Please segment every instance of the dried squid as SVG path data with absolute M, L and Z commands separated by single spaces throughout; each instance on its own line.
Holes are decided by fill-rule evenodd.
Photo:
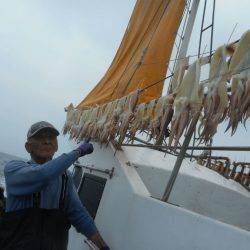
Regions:
M 78 138 L 83 127 L 85 123 L 88 119 L 88 118 L 90 115 L 90 110 L 83 110 L 81 111 L 81 115 L 79 121 L 79 123 L 73 127 L 75 128 L 73 130 L 72 128 L 70 132 L 71 134 L 71 138 L 74 139 L 78 139 Z
M 100 141 L 101 143 L 105 143 L 115 138 L 117 130 L 118 130 L 118 123 L 120 115 L 124 112 L 125 105 L 127 97 L 122 97 L 121 99 L 117 100 L 115 108 L 111 116 L 104 126 L 100 136 Z
M 230 62 L 229 70 L 232 75 L 231 84 L 231 92 L 229 110 L 228 114 L 229 118 L 229 123 L 226 130 L 228 130 L 231 126 L 232 130 L 232 135 L 234 134 L 237 128 L 239 122 L 246 122 L 250 114 L 250 31 L 248 31 L 243 34 L 235 51 L 232 57 L 231 64 Z
M 163 97 L 162 109 L 158 111 L 159 113 L 158 118 L 159 116 L 158 120 L 159 121 L 154 124 L 155 129 L 158 125 L 159 127 L 153 131 L 156 136 L 156 143 L 154 144 L 158 145 L 162 144 L 163 139 L 165 135 L 169 136 L 169 133 L 167 129 L 170 123 L 173 116 L 173 107 L 174 99 L 176 95 L 176 91 L 177 91 L 179 85 L 181 84 L 185 71 L 188 67 L 189 58 L 184 58 L 179 63 L 172 79 L 171 90 L 169 94 L 167 96 Z M 157 123 L 160 122 L 160 124 Z
M 76 139 L 79 134 L 80 128 L 80 122 L 82 118 L 82 116 L 84 113 L 84 111 L 82 110 L 75 110 L 75 115 L 74 124 L 72 124 L 70 131 L 70 139 L 76 138 L 74 139 Z
M 146 109 L 145 116 L 143 116 L 141 123 L 140 129 L 139 127 L 140 132 L 148 131 L 149 130 L 149 126 L 151 122 L 152 118 L 154 115 L 154 111 L 156 106 L 157 100 L 154 100 L 150 101 L 150 102 L 146 104 Z
M 199 84 L 200 76 L 200 71 L 201 65 L 208 63 L 208 58 L 200 58 L 194 63 L 190 66 L 176 92 L 176 97 L 174 101 L 174 113 L 173 118 L 171 124 L 171 131 L 169 139 L 169 146 L 171 146 L 174 139 L 175 141 L 174 148 L 178 145 L 180 137 L 181 137 L 185 129 L 188 125 L 193 114 L 198 110 L 199 110 L 202 103 L 203 93 Z
M 156 140 L 155 144 L 157 145 L 161 145 L 164 137 L 167 134 L 168 137 L 170 135 L 166 133 L 169 133 L 167 129 L 172 119 L 174 111 L 173 112 L 174 95 L 171 94 L 165 97 L 164 96 L 164 100 L 162 112 L 159 125 L 160 125 L 159 130 L 156 131 Z
M 130 122 L 132 119 L 134 115 L 134 111 L 137 103 L 140 91 L 138 90 L 136 90 L 128 95 L 125 105 L 124 110 L 124 112 L 120 115 L 119 120 L 119 126 L 118 135 L 120 136 L 119 139 L 118 144 L 121 145 L 121 144 L 126 136 L 126 135 Z
M 137 131 L 140 130 L 141 130 L 142 125 L 142 121 L 146 111 L 146 107 L 147 107 L 145 103 L 140 103 L 136 108 L 135 113 L 130 125 L 129 132 L 129 139 L 133 142 Z
M 106 104 L 99 106 L 97 113 L 97 115 L 93 121 L 92 122 L 88 129 L 89 129 L 88 134 L 88 138 L 89 136 L 92 140 L 94 139 L 98 139 L 98 127 L 100 124 L 99 122 L 103 116 L 103 115 L 106 111 L 107 105 L 109 104 Z
M 199 135 L 201 139 L 206 143 L 211 139 L 216 132 L 218 124 L 222 122 L 225 118 L 228 106 L 227 83 L 227 78 L 228 66 L 226 58 L 228 54 L 226 44 L 217 49 L 212 57 L 210 67 L 208 87 L 207 93 L 204 99 L 204 115 L 202 118 L 201 123 L 199 127 Z
M 149 140 L 151 140 L 153 138 L 157 138 L 155 137 L 159 134 L 160 130 L 161 121 L 164 113 L 164 102 L 166 97 L 165 96 L 161 96 L 157 101 L 154 112 L 154 116 L 153 119 L 151 119 L 149 126 L 149 136 L 150 136 Z
M 105 124 L 107 123 L 109 119 L 112 115 L 112 113 L 114 110 L 116 106 L 117 102 L 115 101 L 107 104 L 105 108 L 101 114 L 99 119 L 96 123 L 92 132 L 92 138 L 95 138 L 100 140 L 101 134 L 103 133 Z
M 78 138 L 79 141 L 84 140 L 82 139 L 86 138 L 90 137 L 90 132 L 93 125 L 93 123 L 96 119 L 98 112 L 98 107 L 92 107 L 89 111 L 87 118 L 84 123 L 80 131 Z
M 64 135 L 68 133 L 70 130 L 74 120 L 75 112 L 72 102 L 67 108 L 66 122 L 65 123 L 63 129 L 63 133 Z

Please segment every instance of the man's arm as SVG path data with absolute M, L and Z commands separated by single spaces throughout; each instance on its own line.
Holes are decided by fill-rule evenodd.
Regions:
M 101 249 L 109 249 L 99 233 L 96 227 L 92 218 L 89 214 L 85 207 L 83 206 L 81 201 L 80 200 L 73 182 L 72 178 L 70 174 L 68 174 L 69 178 L 68 185 L 68 192 L 67 199 L 66 212 L 71 223 L 76 229 L 79 232 L 83 234 L 89 239 L 93 242 Z
M 34 166 L 23 161 L 12 161 L 6 164 L 4 171 L 6 183 L 8 190 L 8 192 L 12 194 L 17 196 L 22 195 L 26 195 L 31 194 L 35 192 L 40 191 L 44 184 L 45 184 L 50 180 L 60 175 L 75 162 L 78 158 L 78 154 L 75 150 L 67 154 L 63 154 L 53 160 L 52 160 L 40 165 Z

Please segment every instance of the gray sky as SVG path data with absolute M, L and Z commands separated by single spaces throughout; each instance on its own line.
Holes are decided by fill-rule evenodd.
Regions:
M 65 120 L 65 115 L 63 108 L 71 102 L 78 104 L 102 77 L 109 66 L 121 41 L 136 0 L 108 0 L 104 1 L 96 0 L 56 0 L 52 1 L 44 0 L 10 0 L 6 1 L 0 0 L 1 5 L 0 12 L 0 96 L 1 103 L 0 118 L 0 151 L 23 157 L 28 157 L 23 146 L 28 128 L 33 123 L 40 120 L 48 120 L 61 129 Z M 238 23 L 236 30 L 231 40 L 237 40 L 243 32 L 249 29 L 249 17 L 250 1 L 246 0 L 229 0 L 217 0 L 215 36 L 215 46 L 226 43 L 235 24 Z M 220 143 L 242 145 L 247 145 L 249 140 L 249 133 L 241 129 L 233 139 L 221 133 L 217 136 Z M 196 24 L 191 42 L 189 54 L 197 54 L 197 47 L 200 25 Z M 60 136 L 59 140 L 61 147 L 59 153 L 69 150 L 66 138 Z M 237 160 L 250 160 L 248 154 L 234 154 Z M 197 24 L 201 17 L 201 11 L 198 12 Z

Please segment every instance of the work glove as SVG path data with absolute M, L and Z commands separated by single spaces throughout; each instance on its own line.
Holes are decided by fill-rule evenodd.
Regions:
M 79 156 L 80 157 L 81 157 L 87 154 L 91 154 L 94 150 L 93 146 L 92 144 L 88 142 L 85 142 L 79 146 L 76 150 L 77 152 L 78 150 Z
M 109 250 L 111 249 L 107 246 L 100 248 L 100 250 Z

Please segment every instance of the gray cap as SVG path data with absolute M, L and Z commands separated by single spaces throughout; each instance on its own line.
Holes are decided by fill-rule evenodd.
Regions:
M 58 130 L 51 124 L 45 121 L 39 121 L 41 122 L 34 123 L 30 128 L 28 131 L 27 136 L 28 139 L 35 135 L 41 131 L 44 130 L 48 130 L 52 132 L 58 136 L 59 134 Z

